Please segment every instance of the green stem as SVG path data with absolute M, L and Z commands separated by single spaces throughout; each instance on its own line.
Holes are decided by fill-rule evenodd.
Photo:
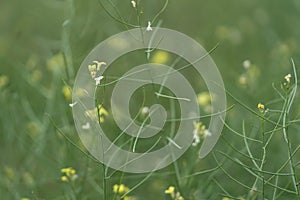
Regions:
M 72 181 L 73 180 L 68 180 L 70 181 L 69 185 L 74 196 L 74 200 L 78 199 L 77 198 L 77 195 L 74 184 Z
M 138 26 L 140 30 L 143 44 L 144 44 L 144 36 L 141 24 L 141 20 L 139 8 L 139 4 L 140 0 L 137 4 L 136 9 L 137 20 Z
M 287 133 L 287 118 L 288 112 L 287 107 L 289 106 L 286 106 L 284 110 L 283 123 L 283 131 L 285 138 L 286 143 L 288 148 L 288 152 L 290 167 L 291 173 L 293 174 L 292 177 L 293 184 L 298 197 L 300 196 L 299 191 L 298 185 L 297 184 L 297 180 L 296 173 L 293 156 L 292 150 L 292 146 L 290 141 L 289 136 Z
M 265 122 L 263 118 L 261 120 L 261 125 L 262 133 L 261 131 L 262 137 L 262 157 L 260 169 L 262 172 L 264 169 L 264 165 L 266 153 L 265 148 Z M 265 177 L 264 173 L 261 174 L 262 178 L 262 200 L 264 200 L 265 194 Z
M 102 171 L 103 175 L 103 180 L 102 178 L 103 182 L 102 180 L 103 188 L 103 199 L 106 200 L 106 177 L 104 177 L 105 171 L 105 167 L 103 163 Z
M 106 200 L 106 181 L 105 170 L 105 166 L 106 165 L 102 164 L 102 173 L 103 177 L 102 181 L 103 191 L 103 200 Z M 97 111 L 97 117 L 99 126 L 101 126 L 100 121 L 101 116 L 100 115 L 100 108 L 102 107 L 103 103 L 103 102 L 100 104 L 98 104 L 98 101 L 96 97 L 95 99 L 95 103 Z M 104 156 L 104 154 L 103 143 L 101 142 L 101 146 L 103 154 L 103 161 L 104 159 L 105 154 Z M 102 139 L 101 137 L 101 141 L 102 141 Z M 97 86 L 96 89 L 97 91 Z M 102 137 L 101 135 L 99 136 Z

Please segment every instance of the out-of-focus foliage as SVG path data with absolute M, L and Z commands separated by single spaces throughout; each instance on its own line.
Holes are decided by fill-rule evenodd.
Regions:
M 103 195 L 102 166 L 88 158 L 66 139 L 53 125 L 48 116 L 52 118 L 65 135 L 77 144 L 79 148 L 84 149 L 76 133 L 69 104 L 71 100 L 71 88 L 80 64 L 94 46 L 110 36 L 127 29 L 124 25 L 113 20 L 103 9 L 97 0 L 0 0 L 0 125 L 0 199 L 75 199 L 75 193 L 78 199 L 97 199 Z M 161 26 L 183 32 L 196 40 L 209 50 L 219 43 L 218 47 L 211 55 L 218 66 L 227 89 L 242 102 L 255 110 L 259 102 L 269 102 L 278 97 L 272 87 L 273 82 L 278 85 L 284 80 L 284 76 L 292 71 L 290 58 L 294 59 L 296 66 L 300 66 L 300 2 L 296 0 L 279 1 L 269 0 L 230 0 L 226 1 L 214 0 L 209 1 L 193 0 L 178 1 L 170 0 L 167 9 L 157 18 L 163 22 Z M 182 178 L 179 183 L 175 171 L 179 170 L 182 176 L 195 172 L 216 167 L 216 163 L 212 154 L 201 160 L 197 158 L 197 148 L 191 148 L 178 162 L 176 166 L 172 165 L 153 175 L 130 193 L 130 198 L 145 199 L 163 199 L 168 196 L 164 192 L 172 185 L 180 186 L 178 192 L 187 199 L 222 199 L 222 188 L 234 196 L 245 196 L 248 190 L 233 181 L 220 170 L 190 179 Z M 238 105 L 227 113 L 227 123 L 235 129 L 241 130 L 243 121 L 246 120 L 246 128 L 258 127 L 261 120 Z M 268 164 L 269 169 L 280 166 L 287 157 L 282 136 L 279 132 L 268 153 L 268 160 L 273 160 L 273 164 Z M 157 14 L 166 1 L 159 0 L 141 0 L 142 11 L 140 23 L 144 26 Z M 123 18 L 133 24 L 137 24 L 135 12 L 130 1 L 111 0 Z M 253 177 L 242 168 L 232 163 L 225 162 L 225 168 L 242 182 L 252 181 Z M 106 182 L 108 199 L 119 193 L 113 190 L 115 184 L 120 185 L 121 172 L 117 172 Z M 240 150 L 245 145 L 225 127 L 222 135 Z M 143 176 L 125 174 L 123 178 L 124 184 L 130 188 L 143 180 Z M 300 117 L 299 94 L 296 94 L 296 101 L 289 115 L 292 120 Z M 235 155 L 225 141 L 221 140 L 215 148 L 226 153 Z M 297 124 L 289 129 L 293 135 L 293 142 L 297 145 L 299 128 Z M 61 169 L 70 167 L 77 170 L 73 174 L 62 175 Z M 109 11 L 117 16 L 113 7 L 105 0 L 101 0 Z M 228 106 L 236 103 L 232 98 L 228 97 Z M 286 179 L 281 187 L 292 187 Z M 282 199 L 295 198 L 284 193 Z M 164 59 L 164 57 L 155 56 L 151 59 Z M 260 149 L 256 148 L 255 156 L 259 155 Z M 221 156 L 219 160 L 228 159 Z M 296 161 L 300 159 L 296 153 Z M 279 106 L 273 105 L 274 110 Z M 76 175 L 76 180 L 71 178 Z

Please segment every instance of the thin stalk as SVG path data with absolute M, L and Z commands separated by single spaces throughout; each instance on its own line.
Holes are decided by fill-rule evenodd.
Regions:
M 261 118 L 261 128 L 262 142 L 262 146 L 261 144 L 262 149 L 262 153 L 261 157 L 262 155 L 260 170 L 263 171 L 264 169 L 264 164 L 266 155 L 265 142 L 265 122 L 264 118 Z M 261 177 L 262 175 L 262 199 L 264 200 L 265 196 L 265 176 L 262 172 Z
M 291 60 L 294 74 L 295 84 L 292 90 L 286 98 L 287 104 L 284 110 L 283 121 L 283 131 L 287 145 L 288 149 L 288 153 L 290 166 L 291 173 L 293 174 L 292 179 L 293 184 L 298 197 L 299 199 L 300 195 L 298 186 L 297 182 L 298 184 L 296 173 L 293 156 L 292 149 L 292 147 L 287 129 L 288 121 L 287 123 L 288 115 L 289 113 L 294 100 L 297 89 L 298 82 L 296 68 L 293 59 Z
M 292 149 L 292 147 L 289 136 L 287 133 L 287 126 L 286 128 L 287 123 L 287 119 L 288 113 L 286 112 L 284 112 L 283 121 L 283 131 L 285 136 L 285 140 L 288 148 L 288 152 L 290 168 L 292 175 L 293 173 L 292 180 L 293 184 L 298 197 L 300 196 L 299 191 L 299 189 L 297 183 L 298 182 L 297 179 L 295 172 L 296 171 L 295 168 L 293 156 Z

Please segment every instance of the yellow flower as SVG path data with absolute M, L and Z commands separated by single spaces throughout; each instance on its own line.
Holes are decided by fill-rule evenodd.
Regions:
M 211 97 L 209 93 L 207 92 L 202 92 L 198 94 L 197 97 L 197 101 L 200 106 L 205 106 L 209 104 L 211 100 Z
M 76 173 L 77 172 L 73 169 L 70 170 L 70 175 L 75 175 Z
M 108 116 L 108 112 L 107 111 L 102 105 L 98 105 L 98 107 L 100 115 L 103 115 Z
M 4 172 L 7 178 L 11 180 L 13 180 L 15 177 L 15 172 L 11 167 L 5 166 L 4 168 Z
M 98 106 L 100 119 L 99 119 L 101 124 L 102 123 L 103 123 L 105 119 L 105 117 L 109 116 L 108 115 L 108 114 L 107 110 L 101 105 Z
M 97 61 L 93 61 L 96 65 L 97 67 L 97 71 L 101 71 L 100 70 L 102 66 L 102 65 L 106 65 L 106 62 L 100 61 L 101 62 Z
M 102 105 L 98 105 L 98 110 L 97 108 L 89 110 L 86 110 L 85 112 L 85 116 L 91 118 L 89 119 L 97 121 L 98 119 L 98 113 L 96 112 L 99 112 L 100 120 L 99 118 L 100 123 L 103 123 L 105 121 L 105 117 L 109 116 L 108 115 L 108 112 Z
M 27 186 L 33 186 L 35 182 L 34 183 L 34 179 L 31 173 L 27 172 L 24 172 L 22 175 L 22 179 Z
M 106 62 L 98 61 L 93 61 L 93 64 L 89 65 L 88 66 L 89 71 L 92 78 L 95 78 L 97 74 L 97 71 L 101 71 L 100 70 L 102 66 L 102 65 L 106 65 Z
M 245 86 L 246 85 L 248 80 L 247 79 L 247 78 L 245 74 L 244 74 L 240 75 L 240 76 L 238 81 L 240 85 Z
M 3 88 L 8 84 L 9 80 L 8 76 L 3 75 L 1 76 L 0 77 L 0 89 Z
M 32 121 L 32 122 L 27 123 L 27 130 L 29 135 L 33 138 L 34 138 L 40 133 L 41 129 L 37 123 Z
M 78 177 L 76 173 L 76 170 L 71 167 L 67 167 L 69 168 L 63 168 L 62 167 L 61 172 L 63 175 L 61 178 L 61 181 L 66 182 L 69 180 L 73 181 Z
M 127 192 L 129 189 L 127 187 L 126 188 L 124 184 L 121 184 L 119 187 L 119 192 L 122 193 Z
M 92 71 L 96 71 L 97 68 L 95 64 L 91 64 L 93 65 L 88 65 L 88 68 L 90 72 Z
M 122 199 L 125 200 L 136 200 L 138 199 L 133 196 L 126 196 Z
M 65 168 L 61 169 L 61 172 L 66 174 L 67 176 L 71 176 L 76 174 L 76 170 L 72 169 L 74 168 L 68 167 L 70 168 Z
M 257 107 L 257 108 L 261 110 L 265 109 L 265 108 L 264 104 L 260 103 L 259 103 Z
M 119 185 L 115 184 L 113 187 L 113 191 L 114 193 L 118 193 L 118 191 Z
M 185 199 L 181 196 L 180 192 L 176 192 L 175 194 L 175 187 L 173 186 L 169 186 L 169 187 L 166 191 L 165 189 L 165 194 L 167 194 L 171 196 L 172 200 L 183 200 Z
M 72 93 L 70 88 L 69 87 L 65 85 L 64 87 L 63 85 L 62 92 L 66 100 L 70 101 L 72 97 Z
M 170 195 L 173 199 L 175 196 L 175 187 L 174 186 L 170 186 L 166 191 L 165 189 L 165 194 L 170 194 Z
M 175 190 L 175 187 L 174 186 L 170 186 L 166 191 L 165 189 L 165 194 L 173 194 Z
M 231 200 L 231 199 L 227 197 L 223 197 L 222 200 Z
M 169 53 L 168 53 L 164 51 L 158 51 L 152 56 L 154 57 L 150 60 L 154 63 L 164 64 L 168 62 L 170 58 Z
M 22 196 L 21 200 L 31 200 L 29 198 L 23 197 Z
M 68 182 L 68 180 L 67 176 L 62 176 L 61 179 L 62 182 Z
M 180 194 L 178 191 L 176 194 L 175 200 L 184 200 L 184 199 Z
M 124 194 L 128 192 L 129 192 L 129 188 L 124 185 L 125 184 L 121 184 L 119 185 L 115 184 L 113 187 L 113 192 L 117 194 Z
M 46 66 L 47 64 L 47 69 L 50 71 L 55 71 L 59 69 L 64 67 L 64 59 L 62 54 L 60 53 L 58 53 L 48 60 Z
M 202 109 L 206 112 L 208 113 L 211 112 L 211 107 L 210 103 L 211 103 L 213 97 L 209 92 L 205 91 L 200 93 L 197 95 L 197 102 Z

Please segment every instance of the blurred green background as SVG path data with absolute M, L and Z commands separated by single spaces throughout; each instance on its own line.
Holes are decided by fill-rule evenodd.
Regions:
M 70 107 L 71 95 L 68 86 L 72 87 L 78 69 L 82 61 L 97 44 L 112 35 L 125 30 L 123 25 L 113 20 L 103 9 L 97 0 L 84 1 L 80 0 L 0 0 L 0 103 L 1 107 L 0 124 L 0 199 L 74 199 L 70 185 L 61 182 L 61 168 L 70 166 L 77 170 L 78 178 L 74 184 L 78 199 L 101 199 L 103 193 L 102 180 L 103 175 L 101 166 L 88 158 L 63 137 L 54 127 L 47 114 L 51 116 L 62 131 L 78 145 L 83 148 L 75 130 Z M 272 83 L 280 83 L 286 74 L 292 73 L 291 58 L 295 60 L 296 66 L 300 64 L 300 0 L 275 1 L 243 0 L 212 1 L 192 0 L 178 1 L 170 0 L 166 11 L 158 18 L 163 21 L 161 26 L 182 32 L 195 39 L 209 51 L 219 42 L 218 48 L 211 55 L 221 72 L 226 88 L 236 97 L 254 110 L 259 102 L 267 103 L 278 97 L 272 87 Z M 154 174 L 133 191 L 132 195 L 139 199 L 165 199 L 164 191 L 170 185 L 181 186 L 181 193 L 188 199 L 222 199 L 223 187 L 234 196 L 244 196 L 248 190 L 230 179 L 221 171 L 194 177 L 191 181 L 184 179 L 179 184 L 174 174 L 173 165 Z M 211 154 L 203 160 L 197 159 L 197 149 L 190 149 L 177 163 L 182 176 L 205 169 L 213 168 L 217 165 Z M 227 114 L 227 123 L 233 128 L 241 130 L 242 120 L 246 120 L 246 127 L 250 129 L 260 123 L 257 118 L 238 105 Z M 280 132 L 268 151 L 268 167 L 273 170 L 287 158 Z M 141 0 L 140 4 L 142 8 L 141 23 L 144 27 L 156 14 L 166 2 L 155 0 Z M 113 0 L 122 17 L 136 25 L 136 16 L 129 0 Z M 254 180 L 245 170 L 229 162 L 225 162 L 225 168 L 240 181 L 250 185 Z M 242 140 L 231 133 L 228 129 L 224 128 L 223 136 L 239 149 L 243 148 Z M 140 182 L 146 175 L 125 174 L 124 179 L 125 184 L 131 187 Z M 107 182 L 108 199 L 112 199 L 112 186 L 118 182 L 122 173 L 115 173 Z M 290 115 L 291 119 L 300 118 L 299 93 Z M 216 149 L 234 156 L 238 152 L 232 152 L 226 143 L 220 139 Z M 290 130 L 293 134 L 293 142 L 300 141 L 296 134 L 299 130 L 299 125 L 295 124 Z M 249 60 L 252 64 L 248 70 L 243 67 L 244 60 Z M 114 14 L 114 10 L 107 1 L 102 0 L 109 11 Z M 284 193 L 280 199 L 297 199 Z M 228 97 L 228 106 L 236 103 L 232 98 Z M 289 181 L 283 180 L 282 187 L 289 187 Z M 220 156 L 220 160 L 227 159 Z

